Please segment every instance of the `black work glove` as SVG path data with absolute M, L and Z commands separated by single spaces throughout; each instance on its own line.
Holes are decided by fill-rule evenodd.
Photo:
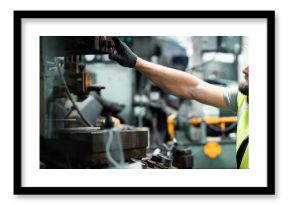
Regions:
M 116 50 L 112 53 L 109 54 L 109 58 L 116 61 L 117 62 L 121 65 L 125 67 L 134 68 L 136 64 L 137 59 L 137 55 L 131 51 L 129 47 L 117 37 L 112 37 L 113 42 L 114 40 L 115 48 Z

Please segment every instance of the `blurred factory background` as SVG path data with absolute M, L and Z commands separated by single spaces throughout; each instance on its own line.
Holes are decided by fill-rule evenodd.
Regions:
M 40 40 L 40 108 L 40 167 L 49 169 L 82 168 L 134 168 L 147 169 L 151 168 L 164 169 L 170 168 L 187 169 L 227 169 L 236 168 L 235 150 L 236 130 L 237 119 L 235 114 L 228 111 L 205 105 L 193 100 L 181 99 L 163 92 L 144 76 L 132 69 L 122 67 L 115 62 L 110 60 L 107 53 L 101 50 L 101 45 L 110 42 L 110 37 L 75 36 L 49 37 L 42 36 Z M 210 83 L 220 86 L 232 87 L 237 86 L 241 78 L 241 70 L 248 64 L 248 37 L 240 36 L 135 36 L 121 36 L 120 38 L 139 56 L 144 59 L 192 74 Z

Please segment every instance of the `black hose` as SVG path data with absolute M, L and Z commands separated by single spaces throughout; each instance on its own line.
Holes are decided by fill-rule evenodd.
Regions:
M 212 130 L 220 134 L 223 133 L 225 133 L 233 129 L 237 124 L 237 122 L 234 122 L 224 129 L 222 130 L 220 127 L 212 125 L 207 123 L 203 120 L 204 123 Z M 191 137 L 187 134 L 185 132 L 185 137 L 191 142 L 197 143 L 195 141 L 191 139 Z
M 225 133 L 233 129 L 237 124 L 237 122 L 235 122 L 231 124 L 227 127 L 225 129 L 221 129 L 220 127 L 212 125 L 207 123 L 203 120 L 204 123 L 212 130 L 219 133 Z

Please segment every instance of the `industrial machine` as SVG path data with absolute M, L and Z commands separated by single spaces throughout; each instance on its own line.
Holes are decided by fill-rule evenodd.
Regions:
M 84 56 L 88 54 L 101 55 L 106 55 L 110 52 L 114 51 L 114 43 L 110 37 L 100 36 L 42 36 L 40 39 L 40 168 L 62 169 L 89 168 L 123 168 L 136 163 L 136 161 L 146 157 L 146 150 L 148 143 L 148 129 L 144 127 L 137 128 L 127 124 L 122 124 L 122 119 L 117 116 L 124 109 L 124 105 L 102 98 L 102 90 L 106 89 L 104 86 L 96 84 L 94 74 L 87 71 Z

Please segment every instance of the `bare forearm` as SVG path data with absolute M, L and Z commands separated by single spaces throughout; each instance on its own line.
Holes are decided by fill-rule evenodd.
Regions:
M 181 98 L 192 99 L 197 100 L 203 103 L 219 107 L 226 107 L 225 103 L 223 99 L 222 90 L 216 86 L 210 85 L 196 77 L 185 72 L 163 66 L 149 62 L 138 57 L 136 62 L 135 69 L 142 73 L 152 81 L 159 87 L 165 91 Z
M 193 85 L 191 84 L 196 84 L 200 81 L 197 77 L 195 80 L 191 79 L 194 78 L 194 77 L 184 72 L 153 63 L 146 61 L 140 58 L 138 58 L 136 63 L 135 68 L 147 77 L 166 92 L 168 92 L 179 97 L 184 98 L 189 98 L 191 97 L 188 88 Z

